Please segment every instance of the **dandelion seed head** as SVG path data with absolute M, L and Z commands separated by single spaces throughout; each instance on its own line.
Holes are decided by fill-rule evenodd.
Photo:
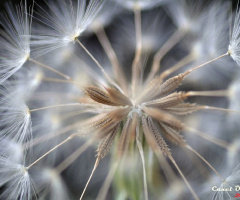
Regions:
M 18 61 L 26 65 L 0 86 L 0 186 L 4 193 L 0 198 L 25 200 L 36 199 L 65 200 L 69 199 L 67 186 L 77 194 L 83 186 L 82 182 L 89 171 L 88 159 L 78 157 L 86 156 L 85 149 L 99 141 L 95 165 L 80 198 L 81 199 L 100 162 L 104 164 L 104 172 L 108 173 L 99 195 L 106 193 L 101 199 L 115 198 L 130 199 L 169 199 L 189 198 L 189 191 L 196 200 L 204 185 L 210 185 L 210 175 L 214 172 L 218 179 L 222 179 L 221 171 L 226 171 L 219 166 L 215 167 L 219 162 L 219 154 L 223 155 L 224 161 L 229 161 L 228 166 L 236 165 L 236 160 L 232 163 L 239 150 L 235 142 L 229 142 L 227 115 L 232 113 L 225 108 L 229 105 L 224 99 L 217 100 L 219 93 L 235 102 L 238 91 L 237 84 L 232 82 L 232 77 L 228 75 L 229 81 L 221 79 L 226 89 L 231 81 L 232 83 L 226 91 L 206 91 L 211 88 L 208 79 L 214 80 L 214 86 L 219 85 L 215 78 L 216 73 L 211 73 L 211 68 L 215 64 L 221 68 L 225 67 L 221 74 L 229 74 L 230 62 L 213 61 L 226 55 L 227 42 L 226 35 L 227 7 L 217 3 L 210 6 L 201 5 L 201 1 L 170 1 L 167 16 L 162 6 L 167 0 L 114 0 L 116 6 L 127 8 L 129 12 L 108 12 L 109 6 L 105 13 L 99 13 L 106 0 L 58 0 L 35 3 L 36 11 L 31 14 L 38 22 L 34 28 L 33 35 L 27 38 L 24 33 L 22 39 L 32 39 L 33 52 L 26 50 Z M 235 172 L 223 182 L 221 187 L 239 182 L 239 174 Z M 39 59 L 33 63 L 46 67 L 40 69 L 36 66 L 25 64 L 28 59 L 30 64 L 35 58 Z M 181 73 L 177 71 L 190 66 L 191 70 Z M 201 105 L 204 100 L 218 106 Z M 191 151 L 194 155 L 184 154 L 181 148 Z M 196 88 L 194 83 L 205 91 L 191 91 Z M 115 44 L 113 35 L 119 38 L 119 44 Z M 182 177 L 186 184 L 184 187 L 178 176 Z M 98 177 L 102 178 L 105 174 L 101 170 Z M 120 20 L 128 21 L 119 27 Z M 82 145 L 82 139 L 73 139 L 87 136 Z M 95 198 L 95 194 L 89 193 L 89 198 Z M 84 174 L 83 179 L 77 180 L 80 174 Z M 214 101 L 203 98 L 209 95 Z M 186 77 L 193 80 L 186 84 Z M 189 59 L 178 60 L 177 59 L 184 56 Z M 84 34 L 84 44 L 80 41 Z M 111 193 L 106 191 L 112 186 Z M 194 78 L 195 69 L 198 78 Z M 110 153 L 110 159 L 104 158 Z M 174 67 L 169 65 L 176 61 Z M 112 20 L 117 15 L 117 21 Z M 112 31 L 118 25 L 118 30 Z M 33 190 L 32 179 L 35 185 Z M 125 55 L 120 58 L 118 54 Z M 80 45 L 77 49 L 74 45 Z M 238 141 L 237 136 L 233 136 Z

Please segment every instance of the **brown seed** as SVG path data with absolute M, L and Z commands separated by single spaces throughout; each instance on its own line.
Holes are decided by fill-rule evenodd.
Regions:
M 121 157 L 125 154 L 128 149 L 130 141 L 136 137 L 136 129 L 138 122 L 138 115 L 137 113 L 133 113 L 132 119 L 131 117 L 127 118 L 127 120 L 123 128 L 119 142 L 118 147 L 118 152 L 120 157 Z
M 115 129 L 104 138 L 100 143 L 97 150 L 97 156 L 99 159 L 103 159 L 108 153 L 109 152 L 113 142 L 119 129 L 120 124 L 118 124 Z
M 142 121 L 143 131 L 148 144 L 154 151 L 160 151 L 167 157 L 169 157 L 171 154 L 169 149 L 166 143 L 162 137 L 161 136 L 159 132 L 156 128 L 151 118 L 152 117 L 148 117 L 142 116 Z
M 162 79 L 159 76 L 149 83 L 143 92 L 143 93 L 138 101 L 141 102 L 152 100 L 155 97 L 160 97 L 162 96 L 170 93 L 179 87 L 184 78 L 184 74 L 180 74 L 178 75 L 173 77 L 169 79 L 162 83 Z
M 152 108 L 144 107 L 143 110 L 148 116 L 150 116 L 156 120 L 160 123 L 162 123 L 166 124 L 176 130 L 179 131 L 183 129 L 183 124 L 177 119 L 174 116 L 167 113 L 162 110 L 161 110 L 157 108 Z
M 186 144 L 182 137 L 179 133 L 179 132 L 168 126 L 162 123 L 159 123 L 159 127 L 161 131 L 161 133 L 163 133 L 165 137 L 166 138 L 173 143 L 178 144 L 176 145 L 184 146 Z
M 99 103 L 107 105 L 115 106 L 117 105 L 113 102 L 111 100 L 106 92 L 105 92 L 99 88 L 98 87 L 94 87 L 90 86 L 91 87 L 86 87 L 85 89 L 86 93 L 90 98 Z
M 108 93 L 109 97 L 111 100 L 113 102 L 119 106 L 123 106 L 127 105 L 131 106 L 132 104 L 131 100 L 126 96 L 116 89 L 114 88 L 106 88 L 106 89 Z
M 162 98 L 151 101 L 146 103 L 145 105 L 148 106 L 154 107 L 158 107 L 162 109 L 167 108 L 165 107 L 170 107 L 175 106 L 183 102 L 183 100 L 187 98 L 184 92 L 175 92 L 173 93 L 168 95 Z
M 168 112 L 174 115 L 182 115 L 191 114 L 191 113 L 201 109 L 201 106 L 199 106 L 195 104 L 186 103 L 182 103 L 177 105 L 176 106 L 163 108 L 164 111 L 167 112 Z

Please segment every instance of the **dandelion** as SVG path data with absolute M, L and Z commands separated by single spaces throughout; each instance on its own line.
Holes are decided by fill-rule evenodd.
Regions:
M 20 199 L 129 199 L 199 199 L 206 189 L 211 190 L 213 180 L 232 187 L 238 183 L 238 169 L 229 178 L 225 179 L 226 172 L 219 157 L 231 167 L 240 161 L 236 158 L 239 149 L 234 141 L 239 141 L 239 136 L 232 131 L 238 129 L 238 124 L 229 122 L 232 117 L 236 120 L 239 114 L 237 106 L 238 78 L 220 79 L 223 83 L 219 85 L 219 79 L 213 79 L 211 83 L 205 80 L 208 76 L 213 76 L 220 70 L 227 70 L 229 65 L 235 66 L 233 60 L 227 60 L 231 55 L 226 38 L 228 17 L 227 12 L 228 4 L 216 2 L 212 4 L 199 6 L 200 1 L 188 5 L 186 1 L 171 2 L 143 0 L 135 1 L 127 0 L 123 2 L 114 0 L 116 7 L 126 7 L 130 12 L 109 13 L 115 19 L 105 19 L 105 13 L 99 13 L 107 5 L 104 0 L 63 0 L 35 3 L 35 11 L 30 15 L 28 20 L 34 17 L 38 24 L 34 24 L 34 33 L 30 35 L 33 48 L 28 59 L 28 63 L 1 85 L 0 116 L 1 135 L 0 142 L 0 180 L 0 190 L 4 192 L 2 198 L 12 199 L 16 197 Z M 212 198 L 233 198 L 232 192 L 222 196 L 211 192 Z M 19 155 L 11 156 L 18 149 Z M 116 45 L 114 38 L 120 38 Z M 200 91 L 192 83 L 199 85 Z M 210 75 L 211 67 L 215 67 Z M 209 23 L 205 22 L 207 16 Z M 199 79 L 194 78 L 195 73 Z

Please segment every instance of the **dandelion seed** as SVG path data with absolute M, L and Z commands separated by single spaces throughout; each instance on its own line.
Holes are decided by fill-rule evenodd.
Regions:
M 22 200 L 24 199 L 29 200 L 31 199 L 31 194 L 34 194 L 34 189 L 29 173 L 23 164 L 16 162 L 11 159 L 11 156 L 8 157 L 4 157 L 0 156 L 0 175 L 1 173 L 0 187 L 6 187 L 6 189 L 1 193 L 0 197 L 3 199 L 13 199 L 18 198 Z
M 21 68 L 28 59 L 30 55 L 30 51 L 31 19 L 29 21 L 28 15 L 28 11 L 26 3 L 21 3 L 19 7 L 15 7 L 10 3 L 6 5 L 6 15 L 1 14 L 1 24 L 5 30 L 1 30 L 0 37 L 0 46 L 1 44 L 0 53 L 0 84 L 1 84 L 12 75 Z
M 0 134 L 2 139 L 6 137 L 11 139 L 16 142 L 23 143 L 31 139 L 32 134 L 31 125 L 31 116 L 28 108 L 22 96 L 18 91 L 14 91 L 14 89 L 9 83 L 5 83 L 5 85 L 2 85 L 0 91 L 1 98 L 0 103 L 0 113 L 1 119 L 0 117 L 1 129 Z
M 45 198 L 52 200 L 58 199 L 61 200 L 66 200 L 70 199 L 68 195 L 67 189 L 60 175 L 54 169 L 45 167 L 43 167 L 36 169 L 32 170 L 34 171 L 32 177 L 33 180 L 35 184 L 36 189 L 38 192 L 41 199 L 47 199 Z
M 72 42 L 77 42 L 80 46 L 90 57 L 101 70 L 104 75 L 110 83 L 117 87 L 116 83 L 111 79 L 104 69 L 85 46 L 82 44 L 78 38 L 86 29 L 91 23 L 94 18 L 98 13 L 102 7 L 105 0 L 92 0 L 88 3 L 86 8 L 86 0 L 78 0 L 76 4 L 70 0 L 66 0 L 61 4 L 60 2 L 49 4 L 46 6 L 53 12 L 49 15 L 43 8 L 39 6 L 42 11 L 42 14 L 38 14 L 41 19 L 39 21 L 46 25 L 46 28 L 42 27 L 43 33 L 42 35 L 31 35 L 32 40 L 31 44 L 33 45 L 33 55 L 40 56 L 59 48 L 67 45 Z M 49 69 L 49 67 L 38 62 L 34 60 L 30 60 L 35 63 Z M 64 77 L 68 79 L 70 77 Z
M 26 0 L 23 5 L 22 2 L 19 7 L 14 8 L 12 4 L 6 4 L 6 11 L 7 11 L 6 15 L 2 15 L 3 21 L 1 22 L 4 29 L 0 34 L 0 41 L 1 45 L 0 52 L 1 59 L 0 60 L 0 84 L 2 83 L 15 73 L 28 61 L 30 61 L 40 66 L 56 73 L 68 79 L 69 77 L 66 76 L 54 69 L 39 62 L 38 62 L 30 57 L 30 43 L 31 35 L 32 15 L 33 9 L 30 8 L 28 12 Z M 28 16 L 31 15 L 31 17 Z
M 240 175 L 239 164 L 233 171 L 231 175 L 226 178 L 220 185 L 215 185 L 211 188 L 213 188 L 213 190 L 208 197 L 208 199 L 214 200 L 218 200 L 233 199 L 236 194 L 235 187 L 238 188 L 240 182 L 239 178 Z M 231 188 L 233 189 L 230 189 Z M 217 191 L 218 190 L 220 191 Z
M 193 53 L 195 58 L 193 63 L 190 67 L 204 61 L 205 60 L 209 60 L 214 58 L 226 52 L 226 48 L 229 42 L 229 28 L 228 24 L 229 20 L 228 12 L 230 6 L 228 2 L 223 3 L 218 3 L 211 4 L 205 9 L 203 14 L 201 14 L 205 16 L 201 19 L 203 24 L 201 33 L 195 33 L 196 37 L 193 42 Z M 231 80 L 233 75 L 236 71 L 236 67 L 231 63 L 231 58 L 225 59 L 211 64 L 211 67 L 202 70 L 197 73 L 192 74 L 187 81 L 196 82 L 201 81 L 203 76 L 210 76 L 206 80 L 202 85 L 203 88 L 204 86 L 203 84 L 219 85 L 220 88 L 225 87 L 221 85 L 223 78 L 226 81 Z M 206 18 L 209 19 L 206 24 Z M 228 69 L 225 65 L 229 65 Z M 215 83 L 220 82 L 217 84 Z
M 240 53 L 239 48 L 240 42 L 239 37 L 240 17 L 240 13 L 238 8 L 235 15 L 234 23 L 233 21 L 233 26 L 229 45 L 228 50 L 229 55 L 231 56 L 233 60 L 238 64 L 236 65 L 240 65 Z
M 105 0 L 92 0 L 87 3 L 86 0 L 78 0 L 77 2 L 70 0 L 59 1 L 48 3 L 46 3 L 47 8 L 52 12 L 48 13 L 44 8 L 39 5 L 38 6 L 42 13 L 37 13 L 38 21 L 44 25 L 41 32 L 39 32 L 39 29 L 34 30 L 37 34 L 32 35 L 33 55 L 40 56 L 58 48 L 68 45 L 70 42 L 74 42 L 86 29 L 91 23 L 95 17 L 99 12 Z

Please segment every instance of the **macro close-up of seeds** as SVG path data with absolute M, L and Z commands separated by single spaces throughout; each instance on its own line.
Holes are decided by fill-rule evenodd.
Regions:
M 0 200 L 93 200 L 231 200 L 240 199 L 240 15 L 239 2 L 231 0 L 51 0 L 2 0 L 0 4 L 0 194 Z

